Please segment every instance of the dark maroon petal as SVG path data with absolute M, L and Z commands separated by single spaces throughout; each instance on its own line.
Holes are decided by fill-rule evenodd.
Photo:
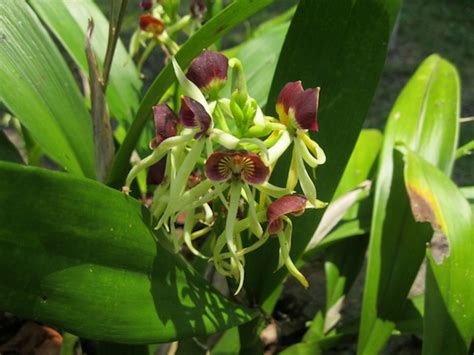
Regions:
M 208 159 L 205 166 L 205 171 L 208 178 L 215 181 L 223 181 L 227 180 L 233 176 L 240 179 L 249 184 L 261 184 L 265 182 L 269 175 L 269 170 L 257 154 L 245 151 L 216 151 Z
M 276 234 L 283 229 L 283 225 L 281 217 L 289 213 L 296 215 L 300 215 L 304 212 L 307 200 L 306 196 L 299 195 L 293 194 L 295 195 L 286 195 L 276 200 L 269 205 L 267 209 L 268 230 L 270 234 Z
M 279 95 L 277 99 L 276 108 L 277 113 L 281 116 L 288 113 L 290 106 L 292 106 L 294 101 L 297 96 L 304 92 L 301 81 L 297 81 L 295 82 L 289 82 L 284 86 Z
M 199 138 L 200 137 L 207 132 L 211 125 L 211 118 L 203 106 L 197 101 L 189 97 L 183 96 L 181 102 L 181 109 L 179 113 L 179 117 L 183 125 L 188 128 L 194 128 L 198 127 L 202 129 L 196 133 L 195 138 Z
M 143 10 L 147 11 L 151 9 L 152 5 L 152 0 L 141 0 L 140 2 L 140 6 Z
M 291 108 L 298 128 L 311 130 L 314 131 L 318 131 L 317 115 L 319 98 L 319 87 L 314 89 L 308 89 L 304 91 L 304 92 L 297 96 Z
M 164 24 L 158 19 L 148 14 L 144 14 L 146 15 L 141 15 L 139 21 L 140 29 L 143 31 L 153 33 L 153 34 L 157 35 L 161 34 L 164 30 Z
M 162 159 L 157 163 L 151 166 L 148 171 L 147 178 L 147 185 L 159 185 L 163 182 L 165 174 L 166 164 L 166 157 Z
M 150 149 L 154 149 L 158 147 L 164 139 L 161 135 L 156 135 L 149 143 L 149 147 Z
M 202 17 L 207 10 L 207 8 L 206 4 L 204 0 L 192 0 L 191 3 L 190 7 L 190 11 L 193 17 L 196 18 Z
M 277 234 L 283 230 L 284 229 L 284 225 L 282 219 L 280 218 L 277 219 L 268 224 L 268 233 L 271 235 Z
M 167 104 L 160 104 L 153 107 L 154 114 L 154 118 L 156 133 L 161 135 L 165 138 L 167 138 L 175 136 L 177 132 L 178 119 L 176 115 Z
M 228 60 L 226 56 L 220 53 L 207 50 L 204 50 L 200 55 L 193 60 L 186 75 L 189 79 L 201 89 L 209 88 L 214 85 L 223 86 L 227 80 Z
M 175 136 L 177 132 L 178 119 L 173 111 L 165 104 L 160 104 L 153 107 L 154 114 L 154 118 L 156 134 L 152 140 L 149 145 L 151 149 L 155 149 L 161 142 L 167 138 Z
M 241 155 L 242 163 L 242 179 L 249 184 L 253 184 L 256 185 L 264 183 L 267 179 L 269 175 L 270 171 L 268 167 L 264 164 L 260 157 L 254 153 L 248 152 Z
M 225 181 L 231 178 L 232 174 L 232 153 L 220 151 L 218 151 L 211 154 L 207 160 L 205 164 L 205 173 L 207 177 L 211 180 L 216 181 Z

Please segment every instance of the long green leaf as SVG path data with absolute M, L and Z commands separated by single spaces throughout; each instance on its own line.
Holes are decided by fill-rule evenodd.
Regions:
M 454 183 L 444 174 L 434 166 L 423 159 L 417 154 L 409 152 L 406 157 L 405 174 L 405 184 L 410 197 L 412 211 L 417 221 L 424 222 L 430 222 L 435 231 L 442 234 L 442 238 L 447 238 L 449 245 L 449 255 L 439 260 L 431 250 L 427 249 L 427 272 L 425 296 L 425 311 L 423 341 L 423 354 L 429 355 L 444 354 L 467 354 L 474 334 L 474 266 L 472 259 L 474 252 L 474 232 L 473 215 L 469 204 Z
M 94 19 L 94 32 L 92 38 L 92 46 L 98 60 L 102 64 L 105 56 L 109 25 L 107 20 L 95 3 L 91 0 L 29 0 L 30 4 L 58 39 L 82 71 L 88 74 L 88 66 L 84 48 L 88 19 Z M 142 84 L 137 70 L 132 60 L 128 59 L 128 54 L 122 42 L 119 39 L 114 56 L 107 93 L 107 98 L 112 115 L 128 129 L 139 106 L 139 95 Z
M 399 96 L 391 112 L 387 126 L 378 171 L 370 240 L 367 272 L 358 347 L 358 354 L 374 354 L 378 353 L 392 332 L 396 322 L 425 254 L 425 243 L 430 240 L 432 233 L 429 226 L 416 223 L 410 211 L 409 203 L 404 184 L 403 171 L 403 163 L 399 152 L 394 152 L 394 145 L 400 141 L 446 173 L 450 173 L 453 163 L 458 134 L 459 101 L 460 97 L 459 80 L 456 70 L 450 63 L 436 55 L 432 55 L 424 61 Z
M 0 99 L 29 131 L 34 139 L 53 160 L 73 174 L 95 178 L 94 150 L 93 148 L 91 120 L 78 88 L 65 62 L 44 28 L 29 6 L 23 1 L 5 0 L 0 2 L 0 66 Z
M 149 217 L 146 209 L 133 199 L 93 181 L 75 178 L 69 175 L 10 163 L 0 163 L 0 205 L 2 209 L 0 222 L 0 308 L 26 318 L 33 319 L 57 326 L 81 337 L 124 343 L 151 343 L 164 342 L 191 336 L 205 335 L 240 324 L 251 319 L 253 314 L 223 297 L 189 267 L 183 259 L 172 255 L 161 245 L 148 227 Z
M 247 18 L 272 3 L 275 0 L 236 0 L 217 15 L 211 19 L 184 44 L 176 55 L 176 59 L 183 68 L 188 66 L 194 57 L 195 57 L 205 48 L 211 45 L 218 39 Z M 151 85 L 141 103 L 135 119 L 127 133 L 126 137 L 118 152 L 109 180 L 109 185 L 117 187 L 122 186 L 126 176 L 129 165 L 129 159 L 134 148 L 146 123 L 151 120 L 152 114 L 152 106 L 158 102 L 169 87 L 174 82 L 175 77 L 171 61 L 160 73 Z
M 304 88 L 321 86 L 319 117 L 320 131 L 312 136 L 325 151 L 328 158 L 326 164 L 318 168 L 317 185 L 320 199 L 330 202 L 358 136 L 384 65 L 388 41 L 394 20 L 397 15 L 399 4 L 398 0 L 377 1 L 373 0 L 343 1 L 308 1 L 302 0 L 299 5 L 289 29 L 280 57 L 273 81 L 267 111 L 272 111 L 278 93 L 287 81 L 302 80 Z M 247 290 L 256 299 L 263 302 L 287 274 L 285 270 L 274 273 L 277 264 L 278 254 L 277 243 L 270 243 L 268 247 L 261 248 L 247 258 L 249 270 L 260 270 L 259 272 L 246 274 Z M 302 254 L 322 215 L 322 211 L 308 211 L 301 217 L 295 220 L 292 248 L 292 257 L 296 259 Z M 273 174 L 273 178 L 277 184 L 285 184 L 289 156 L 285 156 Z

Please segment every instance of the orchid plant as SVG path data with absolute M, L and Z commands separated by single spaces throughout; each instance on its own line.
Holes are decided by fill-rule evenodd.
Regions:
M 217 271 L 237 282 L 236 294 L 242 289 L 245 272 L 245 255 L 263 245 L 269 237 L 276 236 L 280 244 L 278 269 L 284 265 L 303 286 L 308 287 L 308 281 L 295 266 L 290 256 L 292 232 L 292 223 L 286 214 L 301 215 L 306 208 L 320 208 L 327 205 L 317 199 L 316 189 L 307 168 L 314 170 L 326 161 L 324 152 L 307 132 L 318 130 L 317 117 L 319 88 L 304 90 L 300 81 L 287 83 L 280 92 L 276 107 L 278 118 L 265 116 L 255 100 L 248 93 L 243 67 L 237 58 L 229 59 L 220 53 L 204 50 L 201 55 L 194 59 L 185 74 L 174 58 L 173 66 L 182 91 L 181 106 L 177 114 L 165 102 L 154 107 L 156 135 L 150 143 L 153 152 L 134 166 L 128 175 L 123 191 L 127 194 L 133 181 L 142 170 L 148 169 L 148 182 L 156 185 L 151 210 L 156 222 L 156 229 L 162 228 L 177 252 L 185 245 L 195 256 L 212 261 Z M 268 181 L 280 157 L 292 146 L 292 158 L 285 187 L 275 186 Z M 212 255 L 205 255 L 194 246 L 193 241 L 208 234 L 214 237 Z M 229 66 L 232 72 L 230 97 L 220 97 L 228 77 Z M 219 229 L 215 223 L 216 217 L 221 211 L 220 206 L 225 212 L 225 225 Z M 245 247 L 241 235 L 246 232 L 251 235 L 251 243 Z M 182 233 L 178 233 L 176 226 L 183 219 Z M 299 182 L 303 195 L 294 193 Z

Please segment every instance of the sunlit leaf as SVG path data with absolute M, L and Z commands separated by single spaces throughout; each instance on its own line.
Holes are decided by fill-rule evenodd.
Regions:
M 10 206 L 0 214 L 0 309 L 11 312 L 19 316 L 44 322 L 85 338 L 124 343 L 151 343 L 164 342 L 186 337 L 204 335 L 235 326 L 251 319 L 253 315 L 246 309 L 227 300 L 191 269 L 182 258 L 172 255 L 160 244 L 148 226 L 150 219 L 146 209 L 130 197 L 95 182 L 60 173 L 8 163 L 0 163 L 0 206 Z
M 429 226 L 416 223 L 411 213 L 403 176 L 403 164 L 401 153 L 394 151 L 395 144 L 402 143 L 447 174 L 451 172 L 457 142 L 460 92 L 457 70 L 447 61 L 436 55 L 432 55 L 423 62 L 400 94 L 391 112 L 384 135 L 384 141 L 379 163 L 369 246 L 368 263 L 358 347 L 358 353 L 378 353 L 391 334 L 412 284 L 425 255 L 425 245 L 431 238 L 432 232 Z
M 473 216 L 470 206 L 454 183 L 442 172 L 415 153 L 409 152 L 406 157 L 405 174 L 405 183 L 410 199 L 411 208 L 416 220 L 420 222 L 429 222 L 435 231 L 440 234 L 439 238 L 447 238 L 449 249 L 448 255 L 437 255 L 439 251 L 427 249 L 427 269 L 425 299 L 425 317 L 423 339 L 423 354 L 467 354 L 474 334 L 474 266 L 472 259 L 474 252 L 474 245 L 473 241 L 474 231 Z
M 30 0 L 29 3 L 58 39 L 84 73 L 89 73 L 84 47 L 88 22 L 91 18 L 94 22 L 94 30 L 92 38 L 92 48 L 102 66 L 105 55 L 108 38 L 109 24 L 106 18 L 92 0 Z M 128 129 L 139 106 L 139 96 L 142 85 L 134 63 L 129 57 L 123 44 L 119 39 L 114 55 L 107 92 L 107 99 L 112 116 L 116 117 Z
M 34 139 L 53 160 L 73 174 L 95 178 L 95 170 L 91 120 L 76 83 L 64 60 L 43 26 L 25 1 L 5 0 L 0 2 L 0 68 L 0 99 L 12 113 L 28 130 Z

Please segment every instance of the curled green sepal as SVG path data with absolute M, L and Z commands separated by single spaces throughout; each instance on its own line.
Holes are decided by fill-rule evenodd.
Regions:
M 292 260 L 289 253 L 291 246 L 291 225 L 287 224 L 285 231 L 281 231 L 276 235 L 278 235 L 278 239 L 280 246 L 280 255 L 282 264 L 284 264 L 292 276 L 293 275 L 305 288 L 309 288 L 309 284 L 307 280 L 299 270 L 297 269 Z
M 188 134 L 186 135 L 176 136 L 165 139 L 150 155 L 139 162 L 132 168 L 127 177 L 125 185 L 122 189 L 127 194 L 130 190 L 130 185 L 140 172 L 156 163 L 162 159 L 168 152 L 172 148 L 179 145 L 184 144 L 193 139 L 193 134 Z

